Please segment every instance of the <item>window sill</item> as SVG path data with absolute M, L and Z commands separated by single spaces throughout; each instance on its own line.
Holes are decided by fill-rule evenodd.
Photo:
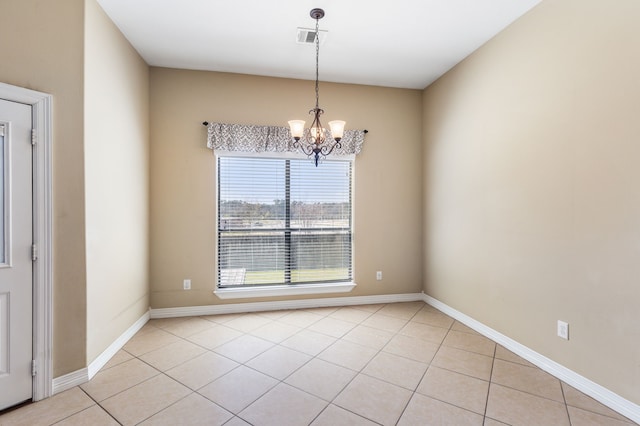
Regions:
M 323 294 L 332 293 L 344 293 L 352 291 L 357 284 L 353 282 L 342 282 L 340 283 L 304 284 L 255 287 L 239 287 L 218 289 L 214 290 L 214 294 L 221 299 L 257 298 L 262 297 L 274 297 L 281 296 L 304 295 Z

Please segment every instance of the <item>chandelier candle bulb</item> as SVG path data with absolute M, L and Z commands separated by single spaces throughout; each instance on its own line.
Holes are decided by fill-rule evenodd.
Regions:
M 323 137 L 326 130 L 327 129 L 322 128 L 320 129 L 316 127 L 312 127 L 310 130 L 310 135 L 313 141 L 320 141 Z

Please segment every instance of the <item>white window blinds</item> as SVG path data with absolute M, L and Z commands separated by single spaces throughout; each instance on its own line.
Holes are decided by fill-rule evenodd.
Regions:
M 218 183 L 218 212 L 217 225 L 218 247 L 218 287 L 352 281 L 352 232 L 351 228 L 352 194 L 352 162 L 347 160 L 328 160 L 315 168 L 308 160 L 221 156 L 217 161 Z

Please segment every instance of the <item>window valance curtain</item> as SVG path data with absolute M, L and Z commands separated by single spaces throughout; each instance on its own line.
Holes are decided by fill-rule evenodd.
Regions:
M 208 123 L 208 129 L 207 148 L 214 150 L 220 150 L 236 152 L 252 152 L 256 153 L 267 152 L 295 152 L 299 151 L 293 145 L 293 140 L 288 127 L 234 124 L 216 123 Z M 341 143 L 341 148 L 333 151 L 332 155 L 345 155 L 360 154 L 363 145 L 365 130 L 345 130 Z M 308 129 L 304 130 L 303 140 L 309 137 Z M 328 131 L 326 137 L 330 137 Z

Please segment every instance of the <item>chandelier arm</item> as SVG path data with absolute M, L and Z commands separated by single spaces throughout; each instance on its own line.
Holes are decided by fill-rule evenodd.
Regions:
M 335 144 L 334 144 L 329 147 L 327 145 L 323 145 L 320 149 L 320 153 L 325 157 L 333 152 L 334 149 L 336 148 L 340 149 L 342 147 L 340 142 L 336 140 Z
M 300 142 L 294 140 L 293 144 L 294 148 L 300 149 L 306 156 L 309 156 L 313 154 L 314 150 L 313 146 L 300 143 Z

